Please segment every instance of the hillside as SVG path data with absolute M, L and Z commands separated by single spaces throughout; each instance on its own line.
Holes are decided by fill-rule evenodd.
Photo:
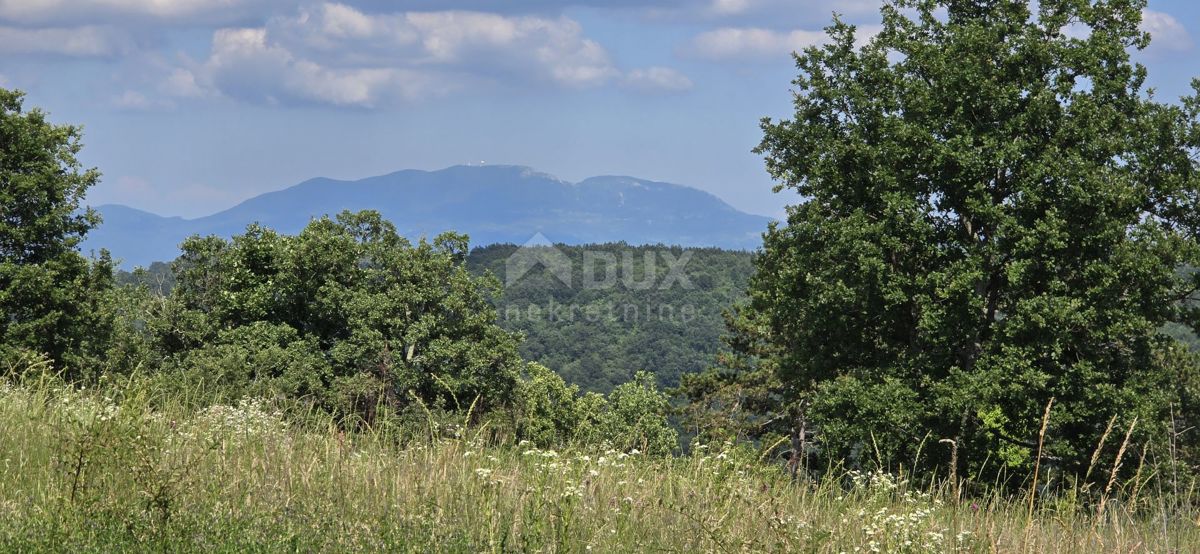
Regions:
M 654 372 L 661 386 L 676 387 L 682 374 L 711 368 L 725 328 L 722 312 L 742 297 L 754 269 L 752 253 L 711 248 L 688 248 L 657 246 L 632 247 L 621 243 L 578 246 L 555 246 L 553 251 L 565 255 L 573 269 L 570 287 L 543 265 L 517 277 L 507 274 L 506 262 L 521 252 L 516 245 L 496 245 L 473 250 L 467 265 L 476 273 L 488 270 L 505 282 L 505 289 L 496 302 L 500 326 L 526 334 L 521 349 L 522 357 L 543 363 L 585 390 L 605 392 L 630 379 L 639 369 Z M 585 273 L 599 281 L 606 272 L 605 259 L 615 262 L 609 283 L 586 283 Z M 682 278 L 670 277 L 671 265 L 679 266 Z M 646 273 L 647 260 L 654 260 L 652 272 Z
M 523 243 L 538 232 L 557 243 L 576 244 L 623 241 L 632 244 L 672 244 L 746 250 L 756 248 L 770 218 L 740 212 L 707 192 L 684 186 L 619 176 L 594 177 L 574 184 L 521 166 L 456 166 L 437 171 L 407 170 L 351 182 L 318 177 L 280 191 L 260 195 L 222 212 L 195 219 L 160 216 L 121 205 L 97 206 L 105 222 L 87 236 L 83 251 L 107 248 L 128 267 L 149 265 L 152 261 L 174 259 L 179 242 L 193 234 L 229 237 L 244 230 L 247 224 L 258 222 L 285 234 L 297 233 L 311 218 L 347 210 L 377 210 L 407 237 L 433 236 L 448 229 L 469 234 L 473 244 Z
M 572 267 L 572 287 L 565 284 L 541 265 L 519 276 L 507 276 L 506 263 L 522 250 L 514 244 L 500 244 L 473 249 L 466 262 L 473 274 L 493 273 L 505 286 L 495 300 L 500 326 L 526 335 L 520 350 L 523 358 L 543 363 L 586 391 L 608 392 L 640 370 L 653 372 L 662 386 L 675 387 L 684 373 L 703 371 L 711 366 L 725 330 L 722 312 L 742 297 L 753 270 L 753 253 L 720 249 L 655 246 L 630 246 L 618 243 L 577 246 L 556 245 L 552 248 L 569 259 Z M 176 282 L 167 263 L 151 262 L 142 280 L 154 291 L 168 293 Z M 583 285 L 583 271 L 605 272 L 602 265 L 585 263 L 584 256 L 599 258 L 610 256 L 616 263 L 612 286 Z M 631 263 L 633 288 L 626 284 L 625 258 Z M 656 260 L 651 279 L 645 271 L 647 255 Z M 684 281 L 669 276 L 672 263 L 680 267 Z M 121 273 L 121 282 L 135 282 L 133 274 Z

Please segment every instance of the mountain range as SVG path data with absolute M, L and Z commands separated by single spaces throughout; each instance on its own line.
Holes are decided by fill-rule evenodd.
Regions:
M 413 239 L 451 230 L 469 234 L 473 246 L 500 243 L 524 244 L 540 232 L 539 240 L 568 244 L 611 242 L 717 247 L 742 250 L 756 249 L 771 218 L 740 212 L 712 194 L 690 187 L 621 176 L 602 176 L 571 183 L 523 166 L 456 166 L 436 171 L 407 170 L 354 181 L 315 178 L 279 191 L 259 195 L 226 210 L 208 216 L 191 219 L 161 216 L 115 203 L 96 207 L 104 222 L 90 233 L 83 245 L 84 253 L 107 247 L 125 268 L 175 259 L 182 239 L 195 234 L 231 237 L 255 222 L 288 234 L 299 232 L 312 218 L 347 210 L 375 209 L 395 224 L 400 233 Z

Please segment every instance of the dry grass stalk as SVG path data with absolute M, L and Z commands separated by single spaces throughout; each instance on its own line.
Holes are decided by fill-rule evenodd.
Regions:
M 1103 515 L 1107 501 L 1115 484 L 1121 465 L 1122 460 L 1133 431 L 1139 419 L 1135 417 L 1127 431 L 1123 441 L 1119 449 L 1113 466 L 1110 472 L 1110 476 L 1097 510 L 1097 520 Z
M 1114 414 L 1110 419 L 1093 453 L 1084 477 L 1082 486 L 1085 490 L 1088 488 L 1090 476 L 1096 465 L 1102 452 L 1104 446 L 1111 432 L 1114 427 L 1117 416 Z
M 1140 457 L 1138 467 L 1135 473 L 1134 482 L 1134 487 L 1130 497 L 1130 509 L 1135 510 L 1142 485 L 1141 477 L 1145 464 L 1148 447 L 1148 443 L 1144 443 Z
M 1048 421 L 1055 398 L 1051 397 L 1046 406 L 1042 420 L 1039 433 L 1038 446 L 1029 498 L 1028 516 L 1031 523 L 1036 495 L 1036 489 L 1038 482 L 1039 473 L 1045 434 L 1048 426 Z

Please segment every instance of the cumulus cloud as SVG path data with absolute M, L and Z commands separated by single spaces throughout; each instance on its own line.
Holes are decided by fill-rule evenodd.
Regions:
M 707 0 L 708 4 L 706 14 L 711 17 L 740 16 L 764 16 L 773 17 L 777 22 L 779 17 L 828 19 L 831 14 L 835 12 L 846 15 L 863 15 L 877 12 L 882 3 L 881 0 L 790 0 Z M 694 8 L 685 4 L 684 8 Z
M 162 82 L 160 89 L 169 96 L 183 98 L 198 98 L 207 96 L 212 92 L 204 88 L 198 83 L 194 74 L 190 71 L 179 68 L 174 68 Z
M 825 30 L 801 30 L 780 31 L 762 28 L 738 28 L 728 27 L 705 32 L 695 37 L 685 49 L 684 53 L 711 61 L 736 61 L 780 59 L 808 47 L 823 44 L 829 39 Z M 856 40 L 862 45 L 879 32 L 881 26 L 875 25 L 858 26 Z
M 561 14 L 565 6 L 586 4 L 638 11 L 653 7 L 706 6 L 716 1 L 732 12 L 765 0 L 657 0 L 646 4 L 632 0 L 527 0 L 498 4 L 491 0 L 351 0 L 297 4 L 277 0 L 0 0 L 0 54 L 123 59 L 126 72 L 158 74 L 152 85 L 122 83 L 130 89 L 117 89 L 111 103 L 126 109 L 162 108 L 182 100 L 223 97 L 265 103 L 316 103 L 369 108 L 484 87 L 536 84 L 572 89 L 617 85 L 637 92 L 686 91 L 693 83 L 677 71 L 662 66 L 622 72 L 602 45 L 587 36 L 579 22 Z M 181 54 L 166 68 L 145 60 L 164 60 L 162 28 L 183 26 L 212 33 L 207 53 Z M 489 11 L 454 9 L 463 7 L 485 8 Z
M 13 54 L 46 54 L 76 57 L 114 57 L 135 51 L 137 45 L 130 35 L 112 27 L 97 26 L 37 28 L 33 29 L 5 26 L 0 26 L 0 53 Z
M 1171 15 L 1147 9 L 1142 11 L 1142 19 L 1141 29 L 1151 35 L 1152 39 L 1150 48 L 1176 52 L 1189 51 L 1193 45 L 1192 39 L 1184 25 Z
M 411 69 L 396 67 L 339 67 L 327 65 L 295 55 L 287 48 L 272 41 L 266 29 L 260 28 L 220 29 L 214 35 L 211 56 L 195 70 L 173 73 L 168 83 L 168 89 L 180 90 L 191 96 L 218 93 L 241 99 L 272 104 L 295 102 L 325 103 L 340 106 L 374 107 L 386 102 L 414 99 L 439 92 L 448 87 L 436 78 Z
M 122 93 L 112 98 L 111 104 L 115 107 L 122 110 L 137 111 L 148 111 L 169 110 L 174 108 L 175 104 L 169 100 L 164 98 L 148 96 L 136 90 L 127 90 Z
M 573 7 L 594 8 L 650 20 L 689 21 L 722 21 L 727 25 L 767 25 L 804 27 L 826 23 L 833 11 L 849 16 L 867 15 L 876 12 L 882 0 L 505 0 L 342 0 L 345 4 L 362 13 L 371 14 L 434 11 L 481 11 L 505 15 L 536 15 L 554 17 Z M 207 28 L 257 25 L 271 17 L 292 14 L 298 5 L 310 5 L 320 0 L 299 2 L 284 0 L 0 0 L 0 21 L 14 22 L 24 26 L 70 26 L 102 22 L 144 29 L 163 25 Z
M 828 24 L 835 12 L 851 20 L 859 20 L 877 15 L 884 0 L 679 0 L 674 2 L 664 1 L 644 3 L 636 8 L 626 7 L 628 11 L 656 21 L 679 21 L 703 23 L 716 23 L 728 27 L 815 28 Z
M 634 69 L 625 76 L 623 84 L 628 88 L 643 92 L 681 92 L 689 90 L 693 87 L 693 82 L 684 74 L 671 68 L 654 66 L 653 67 Z
M 327 61 L 341 65 L 433 67 L 466 70 L 487 74 L 519 74 L 571 86 L 589 86 L 601 84 L 619 75 L 606 51 L 596 42 L 584 36 L 582 27 L 575 21 L 564 17 L 506 16 L 492 13 L 464 11 L 410 12 L 370 15 L 344 4 L 326 3 L 314 9 L 302 10 L 298 16 L 272 19 L 266 26 L 270 42 L 307 58 Z
M 44 0 L 0 0 L 0 19 L 22 23 L 50 25 L 86 21 L 128 22 L 132 20 L 139 21 L 170 21 L 194 23 L 209 23 L 217 21 L 227 21 L 265 11 L 274 6 L 287 5 L 280 0 Z
M 218 95 L 266 103 L 308 102 L 368 108 L 446 94 L 464 88 L 514 82 L 539 82 L 565 88 L 586 88 L 618 83 L 640 91 L 687 90 L 692 82 L 676 71 L 659 67 L 636 70 L 626 75 L 617 68 L 602 45 L 586 37 L 579 23 L 566 17 L 509 16 L 480 12 L 458 11 L 370 14 L 344 4 L 328 3 L 300 10 L 297 14 L 272 18 L 262 27 L 218 29 L 213 36 L 211 51 L 204 60 L 176 69 L 160 89 L 176 97 Z
M 721 15 L 740 14 L 752 9 L 753 4 L 752 0 L 712 0 L 710 9 L 713 13 Z
M 719 61 L 726 61 L 750 58 L 768 58 L 779 57 L 822 42 L 827 38 L 823 31 L 813 31 L 799 30 L 784 32 L 758 28 L 722 28 L 703 33 L 694 38 L 692 42 L 691 51 L 702 58 Z

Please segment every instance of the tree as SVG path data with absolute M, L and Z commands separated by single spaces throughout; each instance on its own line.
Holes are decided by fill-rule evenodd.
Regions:
M 182 255 L 172 265 L 177 282 L 166 300 L 157 304 L 146 324 L 157 348 L 188 382 L 225 382 L 237 394 L 268 392 L 293 398 L 304 397 L 319 407 L 374 421 L 380 408 L 394 412 L 422 403 L 428 408 L 466 411 L 472 405 L 476 414 L 514 403 L 522 367 L 517 352 L 518 336 L 499 329 L 489 297 L 499 288 L 494 278 L 475 277 L 466 269 L 467 237 L 451 233 L 412 245 L 376 212 L 368 211 L 314 219 L 298 236 L 286 236 L 254 224 L 230 241 L 217 237 L 193 237 L 184 242 Z
M 759 147 L 779 191 L 790 188 L 801 196 L 787 211 L 787 226 L 773 225 L 765 235 L 747 308 L 752 331 L 744 339 L 765 352 L 803 421 L 817 427 L 823 454 L 859 464 L 869 457 L 931 467 L 949 463 L 952 449 L 935 443 L 954 440 L 960 472 L 991 459 L 1019 469 L 1032 463 L 1045 406 L 1054 397 L 1045 453 L 1066 471 L 1080 473 L 1111 416 L 1128 425 L 1138 416 L 1146 433 L 1163 420 L 1173 399 L 1163 350 L 1171 341 L 1159 331 L 1170 320 L 1196 328 L 1197 312 L 1179 301 L 1194 298 L 1200 284 L 1194 272 L 1177 271 L 1200 261 L 1200 175 L 1194 158 L 1200 146 L 1200 94 L 1176 104 L 1160 103 L 1143 87 L 1147 71 L 1129 57 L 1151 39 L 1139 29 L 1144 1 L 1130 0 L 1018 0 L 893 0 L 882 7 L 883 29 L 860 49 L 852 26 L 834 20 L 828 44 L 798 53 L 794 119 L 763 122 L 764 137 Z
M 23 110 L 23 93 L 0 89 L 0 360 L 23 350 L 44 354 L 76 376 L 87 369 L 105 347 L 105 333 L 109 327 L 101 311 L 103 293 L 112 286 L 112 263 L 105 251 L 93 263 L 78 253 L 78 245 L 87 232 L 99 224 L 99 217 L 90 209 L 80 209 L 85 192 L 100 179 L 96 169 L 83 169 L 76 156 L 82 147 L 79 127 L 51 124 L 40 109 Z

